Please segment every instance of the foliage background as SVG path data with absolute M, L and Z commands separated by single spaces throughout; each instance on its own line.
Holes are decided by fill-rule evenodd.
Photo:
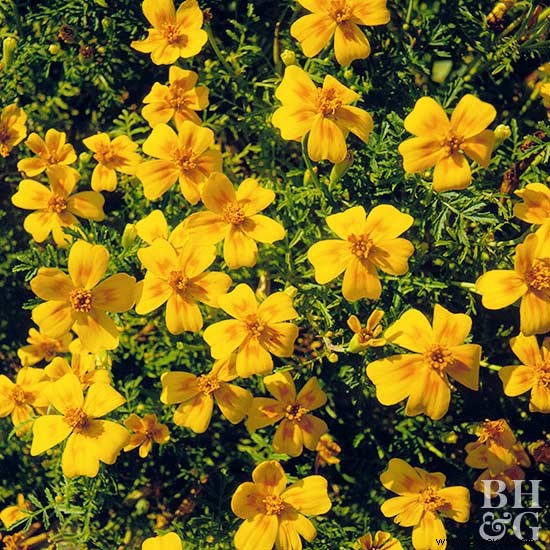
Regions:
M 340 465 L 321 470 L 328 480 L 334 508 L 316 522 L 319 532 L 312 549 L 352 548 L 354 540 L 369 530 L 389 530 L 410 548 L 410 529 L 399 528 L 381 515 L 379 505 L 390 496 L 377 479 L 391 457 L 399 457 L 428 470 L 445 472 L 449 485 L 472 485 L 479 472 L 464 466 L 464 445 L 472 439 L 473 422 L 504 417 L 524 444 L 545 438 L 544 417 L 527 413 L 528 396 L 505 398 L 494 366 L 515 363 L 507 339 L 519 332 L 519 315 L 514 307 L 494 312 L 483 309 L 470 284 L 486 270 L 509 267 L 513 248 L 531 228 L 512 217 L 513 188 L 546 179 L 545 164 L 549 159 L 547 113 L 532 87 L 533 75 L 548 51 L 547 30 L 532 18 L 545 3 L 531 1 L 519 2 L 495 29 L 486 22 L 492 4 L 475 0 L 451 2 L 388 1 L 391 23 L 367 30 L 373 50 L 370 57 L 342 70 L 328 49 L 315 59 L 306 60 L 289 34 L 290 25 L 302 12 L 294 1 L 201 0 L 201 8 L 211 10 L 211 27 L 222 57 L 209 44 L 192 60 L 180 60 L 180 66 L 194 69 L 210 91 L 210 103 L 202 120 L 213 129 L 223 152 L 225 173 L 236 183 L 253 174 L 278 194 L 270 213 L 287 227 L 287 238 L 275 246 L 262 246 L 256 267 L 231 271 L 232 280 L 277 291 L 294 285 L 302 340 L 294 357 L 276 363 L 296 369 L 298 387 L 311 375 L 319 376 L 330 401 L 323 414 L 342 451 Z M 31 459 L 28 441 L 15 438 L 8 418 L 0 421 L 0 503 L 13 504 L 18 492 L 31 496 L 40 522 L 50 531 L 57 548 L 134 549 L 156 529 L 176 529 L 192 548 L 229 548 L 239 520 L 230 511 L 230 498 L 238 484 L 248 479 L 255 463 L 273 456 L 269 428 L 250 436 L 243 425 L 232 426 L 216 414 L 208 431 L 202 436 L 172 425 L 172 408 L 160 404 L 160 374 L 171 369 L 201 373 L 213 363 L 200 334 L 169 335 L 160 310 L 144 318 L 131 312 L 119 316 L 124 329 L 120 347 L 112 354 L 112 373 L 117 388 L 128 398 L 120 418 L 132 412 L 155 412 L 171 429 L 172 440 L 142 461 L 135 452 L 122 454 L 114 467 L 103 467 L 98 478 L 63 479 L 58 450 Z M 0 5 L 0 34 L 17 38 L 17 49 L 0 66 L 0 107 L 17 100 L 29 116 L 29 131 L 64 130 L 79 153 L 80 188 L 87 188 L 94 162 L 80 140 L 98 131 L 127 135 L 142 143 L 150 130 L 140 115 L 141 101 L 154 82 L 167 79 L 167 69 L 129 48 L 130 41 L 143 37 L 147 23 L 136 0 L 52 0 L 32 2 L 5 0 Z M 403 416 L 403 407 L 381 407 L 364 372 L 365 357 L 338 351 L 352 337 L 345 320 L 354 312 L 364 321 L 375 306 L 386 310 L 385 327 L 411 306 L 431 316 L 435 302 L 473 316 L 472 341 L 484 347 L 480 392 L 461 387 L 454 395 L 449 413 L 441 421 Z M 296 52 L 298 61 L 319 83 L 327 72 L 362 95 L 358 105 L 372 114 L 376 125 L 367 146 L 352 137 L 347 141 L 354 153 L 354 164 L 341 180 L 328 186 L 329 163 L 318 164 L 319 188 L 306 174 L 299 144 L 283 142 L 269 120 L 278 103 L 273 95 L 284 68 L 279 53 L 287 48 Z M 509 125 L 513 134 L 499 146 L 488 169 L 474 171 L 474 182 L 466 191 L 433 194 L 428 178 L 404 175 L 397 145 L 407 136 L 402 121 L 419 97 L 430 94 L 449 110 L 468 91 L 497 107 L 497 122 Z M 383 278 L 383 295 L 377 303 L 346 303 L 338 281 L 323 287 L 316 284 L 305 254 L 313 242 L 331 236 L 323 218 L 359 203 L 368 209 L 385 202 L 413 215 L 416 223 L 406 235 L 416 246 L 407 276 Z M 16 349 L 25 343 L 34 298 L 27 283 L 40 266 L 66 266 L 67 252 L 33 243 L 21 227 L 25 214 L 10 203 L 20 178 L 14 153 L 0 162 L 0 290 L 3 302 L 0 324 L 0 371 L 12 378 L 18 367 Z M 123 248 L 121 238 L 124 227 L 160 207 L 173 227 L 193 210 L 174 188 L 155 204 L 145 200 L 138 180 L 125 176 L 116 191 L 106 195 L 107 222 L 84 226 L 92 241 L 104 243 L 111 252 L 113 270 L 143 276 L 136 254 L 139 242 Z M 481 495 L 472 491 L 472 520 L 465 526 L 446 522 L 451 548 L 463 548 L 467 539 L 480 549 Z M 285 461 L 285 470 L 298 478 L 313 473 L 314 453 Z M 452 66 L 443 81 L 437 74 L 443 60 Z M 220 312 L 208 311 L 204 326 L 223 317 Z M 542 466 L 532 466 L 527 478 L 540 479 Z M 368 360 L 390 354 L 387 348 L 369 353 Z M 261 394 L 261 381 L 247 380 L 248 387 Z M 518 179 L 508 177 L 513 169 L 525 168 Z

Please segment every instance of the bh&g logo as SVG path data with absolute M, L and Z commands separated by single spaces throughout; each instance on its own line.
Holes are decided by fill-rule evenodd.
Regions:
M 540 513 L 531 511 L 525 511 L 525 509 L 540 509 L 539 500 L 539 488 L 541 480 L 522 481 L 524 480 L 514 480 L 513 504 L 512 508 L 518 513 L 505 512 L 499 516 L 493 512 L 486 512 L 483 516 L 483 522 L 479 529 L 480 536 L 486 540 L 495 541 L 499 540 L 506 534 L 507 526 L 511 526 L 515 537 L 521 540 L 538 540 L 539 530 L 538 522 Z M 482 508 L 487 509 L 502 509 L 508 504 L 508 496 L 503 492 L 507 489 L 505 482 L 501 480 L 483 480 L 484 490 L 484 502 Z M 531 490 L 522 492 L 522 485 L 531 483 Z M 530 497 L 530 505 L 524 506 L 523 496 Z M 529 526 L 525 524 L 530 517 L 531 521 L 536 526 Z M 494 498 L 498 501 L 493 504 Z M 495 484 L 497 489 L 493 490 Z

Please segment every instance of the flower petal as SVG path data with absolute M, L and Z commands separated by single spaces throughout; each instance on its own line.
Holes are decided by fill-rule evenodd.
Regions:
M 284 404 L 293 404 L 296 399 L 296 389 L 290 371 L 279 371 L 279 372 L 264 377 L 263 382 L 266 388 L 276 400 Z
M 247 390 L 233 384 L 222 383 L 219 389 L 214 392 L 215 400 L 223 415 L 227 420 L 233 424 L 237 424 L 243 420 L 249 411 L 253 398 L 252 394 Z
M 497 372 L 503 384 L 503 390 L 505 395 L 513 397 L 520 395 L 528 391 L 534 386 L 536 378 L 532 368 L 518 365 L 519 366 L 511 366 L 503 367 Z
M 240 283 L 242 284 L 237 285 L 233 291 L 224 295 L 219 297 L 219 307 L 233 317 L 245 321 L 249 316 L 258 314 L 258 306 L 256 297 L 252 289 L 246 284 Z
M 297 318 L 299 316 L 292 304 L 292 298 L 284 292 L 275 292 L 267 297 L 258 307 L 258 315 L 265 323 L 277 323 Z
M 454 153 L 452 155 L 442 158 L 436 163 L 433 175 L 433 189 L 438 192 L 454 190 L 461 190 L 467 187 L 471 182 L 471 170 L 467 160 L 461 153 Z
M 309 157 L 316 162 L 327 159 L 331 162 L 336 163 L 342 162 L 346 158 L 347 152 L 347 148 L 344 133 L 338 125 L 332 120 L 321 115 L 317 115 L 314 119 L 308 139 L 307 149 Z
M 168 280 L 172 271 L 179 271 L 179 260 L 178 255 L 172 244 L 163 239 L 156 239 L 151 246 L 143 248 L 138 251 L 138 257 L 144 268 L 153 275 Z
M 310 450 L 315 450 L 321 436 L 328 432 L 328 427 L 325 421 L 312 415 L 306 414 L 301 419 L 299 426 L 302 433 L 302 439 L 305 447 Z
M 315 272 L 315 281 L 320 284 L 325 284 L 337 277 L 344 271 L 352 259 L 349 243 L 339 240 L 325 240 L 313 244 L 308 251 L 307 255 L 309 262 L 313 265 Z
M 118 346 L 119 340 L 119 332 L 113 320 L 108 317 L 104 311 L 93 309 L 87 314 L 77 314 L 73 329 L 78 335 L 86 349 L 94 353 L 106 350 L 114 349 Z
M 252 478 L 255 483 L 261 485 L 266 492 L 270 494 L 280 495 L 286 486 L 287 484 L 287 478 L 281 465 L 276 461 L 273 460 L 260 463 L 254 470 L 252 474 Z
M 296 457 L 302 454 L 303 450 L 303 446 L 302 433 L 300 427 L 297 422 L 284 418 L 277 428 L 272 443 L 274 451 L 287 454 L 292 457 Z
M 46 209 L 49 201 L 52 196 L 52 192 L 45 186 L 34 180 L 24 179 L 20 183 L 17 192 L 12 197 L 12 203 L 17 207 L 30 210 L 39 210 Z
M 412 543 L 415 550 L 429 550 L 433 547 L 434 541 L 439 540 L 443 543 L 439 546 L 443 550 L 445 550 L 447 545 L 446 532 L 442 521 L 432 512 L 426 512 L 422 517 L 422 519 L 419 524 L 413 527 L 412 536 Z
M 32 320 L 39 326 L 42 333 L 53 338 L 60 338 L 69 332 L 74 322 L 74 311 L 66 301 L 48 301 L 33 308 L 32 313 Z
M 447 346 L 457 346 L 463 343 L 470 332 L 472 324 L 471 318 L 465 314 L 456 314 L 452 313 L 437 303 L 434 308 L 433 323 L 433 335 L 434 341 Z
M 70 212 L 75 215 L 82 218 L 94 221 L 103 221 L 105 218 L 105 214 L 103 208 L 105 200 L 101 194 L 95 191 L 83 191 L 70 196 L 67 201 L 67 207 Z
M 513 352 L 524 365 L 533 366 L 543 362 L 541 353 L 536 336 L 526 336 L 520 333 L 519 335 L 510 339 L 510 346 Z
M 304 109 L 315 106 L 317 99 L 317 88 L 307 73 L 302 69 L 296 65 L 292 65 L 285 68 L 284 76 L 282 81 L 275 91 L 275 97 L 281 101 L 284 105 L 293 106 L 300 106 Z
M 321 407 L 327 402 L 327 397 L 324 391 L 322 390 L 316 377 L 312 377 L 307 381 L 298 394 L 295 401 L 301 406 L 311 411 Z
M 162 391 L 160 398 L 161 402 L 169 405 L 184 402 L 193 399 L 200 391 L 197 384 L 197 376 L 191 373 L 185 372 L 166 372 L 161 375 Z
M 466 94 L 461 99 L 455 108 L 451 116 L 451 126 L 455 134 L 466 140 L 479 134 L 496 118 L 496 109 L 490 104 L 485 102 L 470 94 Z
M 441 145 L 441 140 L 423 136 L 421 137 L 415 137 L 407 139 L 399 145 L 398 150 L 403 158 L 403 164 L 405 172 L 410 173 L 416 173 L 421 172 L 434 166 L 446 155 L 445 149 Z
M 483 306 L 489 309 L 500 309 L 508 306 L 512 304 L 522 297 L 529 289 L 521 277 L 514 270 L 492 270 L 480 276 L 475 283 L 476 290 L 482 295 L 482 302 Z
M 255 240 L 247 235 L 240 227 L 231 225 L 224 241 L 223 252 L 224 259 L 227 265 L 231 269 L 235 269 L 241 267 L 251 267 L 256 264 L 258 251 Z
M 33 438 L 30 452 L 32 457 L 42 453 L 58 444 L 69 436 L 73 429 L 65 420 L 63 416 L 59 415 L 44 415 L 34 420 L 32 429 L 33 431 Z
M 231 319 L 219 322 L 209 326 L 205 330 L 203 336 L 204 340 L 208 343 L 211 348 L 211 353 L 214 358 L 218 359 L 222 359 L 228 356 L 240 346 L 248 335 L 247 327 L 240 321 Z
M 495 143 L 495 136 L 493 131 L 489 130 L 486 130 L 475 136 L 463 141 L 460 147 L 463 152 L 481 166 L 485 168 L 489 165 L 490 159 Z
M 84 411 L 91 417 L 97 418 L 104 416 L 126 402 L 125 398 L 111 386 L 105 383 L 95 383 L 90 386 L 85 397 L 83 407 Z
M 327 491 L 327 481 L 324 477 L 317 475 L 312 475 L 305 478 L 292 484 L 283 492 L 281 496 L 285 502 L 289 504 L 298 511 L 304 514 L 313 516 L 323 514 L 329 511 L 331 507 L 331 503 Z
M 264 243 L 271 243 L 283 239 L 286 232 L 282 224 L 266 216 L 257 214 L 245 219 L 245 221 L 242 225 L 242 229 L 245 234 L 256 241 Z
M 274 546 L 277 535 L 279 521 L 277 515 L 270 515 L 258 514 L 252 518 L 245 520 L 241 525 L 235 534 L 234 539 L 234 545 L 239 550 L 257 550 L 260 548 L 270 549 Z
M 68 300 L 69 295 L 74 288 L 70 278 L 60 270 L 56 268 L 40 268 L 37 274 L 30 282 L 31 289 L 38 297 L 44 300 L 54 300 L 61 301 Z
M 290 32 L 291 36 L 297 40 L 300 44 L 306 57 L 314 57 L 328 44 L 332 37 L 337 26 L 333 18 L 326 13 L 312 13 L 304 16 L 300 18 L 291 25 Z
M 392 458 L 388 464 L 388 468 L 380 476 L 380 481 L 385 488 L 399 495 L 418 494 L 426 488 L 426 484 L 415 469 L 402 459 Z
M 342 291 L 344 298 L 350 302 L 365 298 L 376 300 L 380 297 L 382 289 L 379 277 L 375 265 L 369 261 L 362 261 L 353 255 L 345 271 L 342 287 Z
M 177 167 L 172 161 L 166 160 L 152 160 L 143 162 L 137 167 L 135 175 L 142 182 L 145 197 L 151 201 L 158 200 L 178 179 L 179 175 L 179 171 Z
M 225 206 L 229 203 L 235 203 L 237 199 L 235 190 L 229 178 L 221 173 L 215 172 L 210 175 L 201 192 L 201 197 L 204 204 L 211 212 L 218 214 L 222 214 Z
M 187 427 L 196 433 L 204 433 L 207 429 L 210 423 L 212 415 L 214 401 L 212 395 L 207 395 L 201 392 L 192 399 L 184 402 L 179 405 L 174 414 L 174 423 L 179 426 Z
M 273 369 L 273 361 L 270 354 L 260 343 L 256 338 L 250 336 L 242 345 L 237 355 L 236 368 L 240 377 L 247 377 L 256 374 L 269 374 Z
M 470 515 L 470 495 L 469 491 L 466 487 L 456 486 L 439 489 L 438 496 L 442 497 L 449 503 L 450 509 L 446 506 L 440 509 L 441 514 L 452 519 L 457 522 L 462 523 L 468 522 Z
M 336 59 L 340 65 L 345 67 L 351 64 L 354 60 L 367 58 L 370 54 L 371 49 L 370 44 L 365 35 L 356 24 L 350 21 L 344 21 L 337 25 L 334 36 L 334 50 Z
M 521 333 L 527 336 L 535 334 L 545 334 L 550 332 L 550 298 L 541 292 L 530 289 L 524 295 L 520 304 L 520 327 Z
M 167 281 L 156 276 L 147 274 L 143 280 L 136 284 L 136 313 L 143 315 L 148 313 L 156 309 L 166 302 L 173 292 Z
M 295 325 L 290 323 L 276 323 L 268 326 L 262 335 L 260 340 L 262 346 L 264 346 L 269 352 L 278 357 L 290 357 L 294 352 L 294 344 L 299 332 L 299 328 Z
M 446 377 L 444 378 L 436 371 L 430 368 L 424 368 L 419 374 L 410 389 L 410 395 L 406 405 L 405 414 L 408 416 L 413 416 L 424 413 L 434 420 L 438 420 L 444 416 L 448 410 L 450 402 L 451 393 Z
M 364 110 L 353 106 L 342 106 L 336 110 L 336 117 L 335 119 L 338 124 L 354 134 L 366 144 L 373 128 L 373 120 L 370 114 Z
M 482 349 L 481 346 L 474 344 L 465 344 L 449 348 L 453 358 L 453 362 L 446 369 L 447 374 L 468 388 L 475 391 L 479 390 L 479 369 Z
M 109 253 L 105 247 L 101 245 L 94 245 L 82 240 L 78 240 L 72 246 L 69 254 L 68 265 L 68 270 L 75 287 L 80 288 L 91 289 L 96 286 L 103 276 L 107 268 L 109 257 Z
M 135 223 L 136 230 L 139 237 L 147 243 L 152 244 L 155 239 L 158 238 L 168 239 L 169 232 L 166 218 L 161 210 L 154 210 L 146 217 Z
M 135 287 L 136 283 L 135 278 L 124 273 L 119 273 L 109 277 L 100 283 L 93 289 L 92 296 L 92 302 L 94 307 L 111 312 L 121 313 L 128 310 L 135 304 Z
M 77 409 L 83 406 L 84 400 L 81 383 L 75 374 L 71 372 L 66 374 L 59 379 L 47 385 L 44 389 L 44 393 L 51 404 L 60 412 L 64 414 L 71 409 Z
M 435 141 L 441 141 L 445 139 L 450 130 L 450 122 L 443 108 L 433 99 L 429 97 L 422 97 L 416 102 L 412 111 L 404 120 L 404 126 L 406 130 L 414 135 L 432 139 Z
M 197 332 L 203 327 L 203 318 L 197 303 L 191 298 L 174 292 L 167 300 L 165 317 L 168 330 L 172 334 L 180 334 L 185 331 Z

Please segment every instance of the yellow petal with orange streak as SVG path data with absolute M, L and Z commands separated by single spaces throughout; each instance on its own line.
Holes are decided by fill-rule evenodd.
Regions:
M 33 423 L 33 438 L 30 452 L 32 457 L 38 455 L 55 446 L 67 438 L 73 429 L 65 420 L 63 416 L 59 415 L 45 415 L 37 418 Z
M 362 261 L 353 255 L 345 271 L 342 287 L 342 291 L 344 298 L 350 302 L 365 298 L 376 300 L 380 297 L 382 289 L 379 277 L 375 265 L 369 261 Z
M 207 429 L 210 423 L 212 415 L 214 401 L 212 395 L 207 395 L 201 392 L 192 399 L 184 402 L 179 405 L 174 414 L 174 423 L 179 426 L 187 427 L 196 433 L 204 433 Z
M 309 261 L 313 266 L 315 270 L 315 281 L 320 284 L 325 284 L 337 277 L 345 270 L 352 260 L 349 243 L 341 240 L 325 240 L 313 244 L 308 251 L 307 256 Z
M 486 129 L 496 117 L 496 110 L 492 105 L 479 99 L 471 94 L 466 94 L 460 100 L 452 113 L 450 121 L 454 134 L 461 137 L 466 140 L 478 135 Z
M 324 477 L 317 475 L 312 475 L 291 484 L 281 495 L 284 501 L 289 504 L 300 513 L 313 516 L 323 514 L 329 511 L 331 507 L 331 502 L 328 496 L 327 487 L 327 481 Z
M 371 49 L 369 41 L 364 34 L 356 24 L 350 21 L 344 21 L 337 25 L 334 34 L 334 50 L 336 59 L 341 66 L 348 67 L 355 59 L 365 59 L 370 55 Z
M 69 253 L 68 266 L 68 270 L 75 287 L 80 288 L 84 288 L 89 290 L 96 286 L 103 276 L 107 268 L 109 257 L 109 253 L 105 247 L 101 245 L 94 245 L 82 240 L 77 240 L 72 246 Z
M 336 21 L 327 13 L 311 13 L 300 18 L 291 25 L 290 32 L 291 36 L 297 40 L 300 44 L 306 57 L 314 57 L 329 43 L 337 27 Z
M 274 451 L 287 454 L 292 457 L 296 457 L 302 454 L 303 448 L 302 432 L 297 422 L 284 418 L 277 428 L 272 443 Z
M 476 290 L 482 295 L 482 302 L 483 306 L 489 309 L 500 309 L 508 306 L 512 304 L 522 297 L 529 289 L 523 279 L 513 270 L 492 270 L 480 276 L 475 283 Z
M 520 305 L 520 327 L 521 333 L 527 336 L 535 334 L 545 334 L 550 332 L 550 297 L 548 293 L 540 292 L 530 288 L 523 296 Z
M 417 494 L 426 488 L 426 484 L 415 469 L 402 459 L 393 458 L 388 462 L 388 467 L 380 476 L 380 481 L 385 488 L 399 495 Z
M 477 391 L 479 388 L 479 373 L 481 354 L 482 350 L 480 345 L 475 344 L 465 344 L 448 348 L 453 358 L 453 362 L 446 368 L 446 373 L 460 383 L 472 390 Z
M 218 359 L 222 359 L 228 356 L 242 344 L 248 334 L 246 327 L 241 321 L 231 319 L 218 322 L 209 326 L 205 330 L 203 336 L 205 340 L 211 348 L 211 353 L 214 358 Z
M 248 413 L 253 399 L 251 392 L 234 384 L 221 383 L 219 389 L 214 392 L 215 401 L 226 419 L 234 425 L 242 421 Z
M 456 153 L 442 158 L 436 162 L 433 177 L 433 189 L 438 192 L 454 190 L 462 190 L 469 186 L 472 180 L 471 169 L 465 156 L 459 153 Z
M 321 115 L 318 115 L 314 118 L 308 139 L 307 148 L 308 154 L 311 159 L 316 162 L 323 160 L 328 160 L 333 163 L 337 163 L 341 162 L 346 158 L 347 150 L 345 135 L 341 128 L 332 120 Z
M 234 545 L 237 550 L 257 550 L 260 548 L 270 549 L 274 546 L 277 535 L 279 521 L 277 515 L 265 515 L 260 513 L 249 519 L 245 520 L 238 529 L 234 537 Z
M 534 370 L 530 367 L 517 365 L 519 366 L 510 366 L 502 367 L 498 372 L 499 377 L 503 385 L 503 390 L 505 395 L 513 397 L 523 394 L 532 388 L 536 381 Z
M 460 146 L 461 150 L 470 158 L 481 166 L 485 168 L 489 165 L 490 160 L 495 143 L 495 136 L 493 130 L 486 130 L 475 136 L 463 141 Z

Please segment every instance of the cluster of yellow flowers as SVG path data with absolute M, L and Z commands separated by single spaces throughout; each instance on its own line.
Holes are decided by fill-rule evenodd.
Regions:
M 18 350 L 22 365 L 14 382 L 0 375 L 0 417 L 11 415 L 18 436 L 32 429 L 31 456 L 39 455 L 65 441 L 61 463 L 65 476 L 97 476 L 101 462 L 112 465 L 121 451 L 136 450 L 146 458 L 154 443 L 165 444 L 171 435 L 153 414 L 128 416 L 123 425 L 103 418 L 126 402 L 112 384 L 107 351 L 118 347 L 120 329 L 111 315 L 134 311 L 144 316 L 165 305 L 166 328 L 172 335 L 203 330 L 202 305 L 222 310 L 229 318 L 207 326 L 202 334 L 214 361 L 210 371 L 201 374 L 173 371 L 162 374 L 161 403 L 175 405 L 173 423 L 199 433 L 207 431 L 215 402 L 230 424 L 244 422 L 250 433 L 275 424 L 272 449 L 296 458 L 306 450 L 319 452 L 316 466 L 338 462 L 339 445 L 330 439 L 326 422 L 312 413 L 328 401 L 319 379 L 311 376 L 298 391 L 290 370 L 274 371 L 273 357 L 292 357 L 298 330 L 291 292 L 276 291 L 259 302 L 255 291 L 243 282 L 230 291 L 233 279 L 225 272 L 209 270 L 223 241 L 223 258 L 228 271 L 257 264 L 258 242 L 270 244 L 285 238 L 284 226 L 261 213 L 275 200 L 275 193 L 248 177 L 236 188 L 223 172 L 222 155 L 212 130 L 203 126 L 197 112 L 208 108 L 210 94 L 197 73 L 171 65 L 167 85 L 155 83 L 143 102 L 142 116 L 152 128 L 139 153 L 131 138 L 100 133 L 82 140 L 97 162 L 91 177 L 91 190 L 73 193 L 81 176 L 74 166 L 78 156 L 64 133 L 50 128 L 43 138 L 32 132 L 25 143 L 36 156 L 19 160 L 18 169 L 29 179 L 45 174 L 48 184 L 24 178 L 12 199 L 14 206 L 32 211 L 23 226 L 39 244 L 51 234 L 58 247 L 69 247 L 67 271 L 42 267 L 29 284 L 42 303 L 33 309 L 28 345 Z M 432 323 L 417 309 L 408 309 L 383 332 L 381 324 L 384 312 L 376 309 L 363 327 L 355 315 L 347 323 L 354 334 L 347 349 L 353 354 L 389 344 L 409 351 L 367 363 L 366 374 L 383 406 L 406 401 L 405 414 L 441 419 L 449 411 L 452 379 L 472 390 L 478 390 L 481 346 L 465 342 L 471 331 L 471 317 L 435 304 Z M 531 390 L 530 411 L 550 413 L 550 340 L 539 346 L 536 335 L 550 332 L 550 192 L 544 184 L 531 184 L 516 193 L 525 201 L 515 206 L 515 214 L 522 220 L 542 226 L 517 246 L 513 270 L 489 271 L 475 283 L 485 308 L 499 309 L 520 300 L 521 333 L 509 342 L 522 364 L 500 369 L 505 395 L 515 396 Z M 408 272 L 414 245 L 402 235 L 413 226 L 414 218 L 389 204 L 378 204 L 367 213 L 361 205 L 325 217 L 327 226 L 338 237 L 314 243 L 307 253 L 317 284 L 326 284 L 343 274 L 342 295 L 347 301 L 376 300 L 383 294 L 379 271 L 398 277 Z M 399 146 L 406 173 L 418 173 L 434 166 L 433 187 L 435 191 L 462 190 L 473 180 L 467 157 L 487 168 L 495 142 L 494 131 L 487 129 L 497 115 L 493 106 L 469 94 L 460 99 L 450 118 L 433 98 L 421 97 L 405 119 L 404 128 L 413 135 Z M 316 474 L 290 484 L 279 461 L 264 461 L 235 491 L 230 505 L 235 515 L 244 520 L 233 538 L 236 548 L 298 550 L 317 535 L 309 516 L 324 514 L 331 508 L 326 479 Z M 327 74 L 318 88 L 304 69 L 289 64 L 274 96 L 282 103 L 271 119 L 283 139 L 302 142 L 311 160 L 341 163 L 348 157 L 347 138 L 349 131 L 366 143 L 375 123 L 367 112 L 353 105 L 361 96 Z M 176 182 L 189 205 L 204 205 L 171 229 L 162 211 L 156 209 L 134 226 L 145 245 L 136 253 L 145 273 L 141 281 L 123 272 L 107 275 L 110 253 L 102 244 L 90 244 L 77 219 L 105 220 L 103 192 L 116 190 L 119 173 L 137 177 L 149 202 L 159 200 Z M 430 549 L 436 538 L 447 540 L 440 515 L 467 523 L 470 510 L 469 491 L 464 487 L 446 487 L 443 473 L 430 473 L 395 457 L 380 478 L 383 487 L 399 495 L 384 502 L 380 511 L 400 525 L 411 528 L 414 549 Z M 358 25 L 383 25 L 390 20 L 385 0 L 297 0 L 310 13 L 296 20 L 289 31 L 309 58 L 316 55 L 334 38 L 335 58 L 343 67 L 370 54 L 370 44 Z M 176 11 L 172 0 L 143 0 L 143 13 L 151 25 L 146 39 L 131 43 L 134 49 L 150 54 L 154 64 L 169 64 L 198 54 L 208 39 L 197 0 L 185 0 Z M 479 441 L 467 446 L 469 466 L 486 469 L 473 487 L 479 488 L 481 479 L 519 479 L 529 459 L 503 420 L 484 423 Z M 26 137 L 26 114 L 14 104 L 3 109 L 0 119 L 0 154 L 5 156 Z M 402 545 L 387 532 L 361 537 L 360 547 L 398 550 Z M 144 541 L 143 550 L 181 550 L 181 538 L 174 532 Z M 271 397 L 257 397 L 232 381 L 260 374 Z M 80 232 L 82 239 L 72 239 L 63 229 L 69 227 Z M 70 365 L 61 355 L 71 352 Z M 46 368 L 33 366 L 44 360 Z

